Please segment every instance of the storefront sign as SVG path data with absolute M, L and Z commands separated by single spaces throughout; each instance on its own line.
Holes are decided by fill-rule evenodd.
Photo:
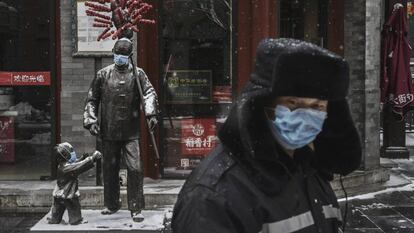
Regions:
M 185 119 L 181 121 L 181 143 L 182 155 L 189 156 L 198 156 L 200 155 L 205 156 L 215 147 L 216 135 L 216 130 L 215 119 Z
M 0 162 L 13 162 L 15 161 L 14 150 L 14 118 L 12 117 L 0 117 Z
M 212 78 L 211 71 L 207 70 L 172 70 L 167 73 L 166 79 L 168 88 L 166 93 L 167 99 L 167 103 L 180 104 L 187 104 L 208 103 L 212 102 Z
M 213 94 L 213 98 L 214 102 L 223 103 L 231 103 L 232 101 L 232 87 L 230 86 L 215 86 L 214 89 Z
M 50 74 L 50 72 L 0 72 L 0 86 L 49 86 L 51 81 Z

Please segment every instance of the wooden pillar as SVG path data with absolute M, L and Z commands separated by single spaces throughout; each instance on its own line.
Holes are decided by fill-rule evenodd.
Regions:
M 344 56 L 344 0 L 330 0 L 328 8 L 328 50 L 332 51 L 339 55 Z
M 141 27 L 141 31 L 138 35 L 138 52 L 137 56 L 138 66 L 144 69 L 158 96 L 160 96 L 160 87 L 159 83 L 161 62 L 160 58 L 159 31 L 159 10 L 161 6 L 160 1 L 154 0 L 149 0 L 148 3 L 153 5 L 154 9 L 150 11 L 148 18 L 155 19 L 157 23 L 154 25 L 146 25 Z M 145 121 L 145 116 L 141 113 L 141 132 L 140 143 L 141 155 L 143 159 L 144 171 L 145 176 L 155 179 L 159 178 L 159 174 L 160 170 L 159 165 L 159 161 L 157 161 Z M 156 136 L 157 143 L 159 146 L 159 135 L 157 131 Z
M 249 79 L 253 66 L 257 46 L 260 41 L 265 38 L 275 38 L 278 31 L 278 13 L 279 1 L 271 0 L 247 0 L 245 1 L 238 1 L 237 18 L 238 18 L 237 27 L 237 67 L 238 75 L 236 85 L 237 93 L 238 95 Z
M 61 41 L 60 8 L 60 1 L 57 1 L 50 5 L 52 6 L 51 15 L 52 19 L 54 22 L 54 26 L 53 35 L 51 35 L 51 41 L 54 42 L 50 49 L 52 52 L 53 60 L 55 60 L 50 62 L 54 67 L 50 69 L 55 70 L 52 74 L 53 79 L 52 83 L 53 93 L 52 92 L 54 105 L 52 111 L 52 115 L 55 119 L 54 120 L 54 134 L 52 139 L 56 144 L 61 142 L 61 114 L 60 106 L 61 97 L 60 99 L 61 89 Z M 51 177 L 54 179 L 57 175 L 57 166 L 58 166 L 56 158 L 53 155 L 51 158 Z

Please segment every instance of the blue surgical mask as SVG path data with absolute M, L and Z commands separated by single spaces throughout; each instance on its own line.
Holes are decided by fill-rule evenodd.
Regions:
M 288 108 L 279 104 L 275 109 L 275 120 L 269 120 L 270 125 L 272 132 L 279 144 L 283 146 L 284 148 L 292 150 L 300 148 L 312 142 L 321 131 L 324 121 L 327 116 L 327 112 L 304 108 L 299 108 L 292 111 Z
M 76 161 L 77 160 L 76 151 L 75 153 L 74 151 L 70 153 L 71 156 L 69 160 L 67 161 L 70 163 L 72 163 Z
M 124 55 L 114 54 L 114 63 L 119 66 L 123 66 L 129 63 L 129 56 Z

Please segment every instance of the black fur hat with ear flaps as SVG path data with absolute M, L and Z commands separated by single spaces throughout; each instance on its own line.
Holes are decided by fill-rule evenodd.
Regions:
M 347 103 L 345 99 L 348 91 L 349 81 L 349 70 L 347 62 L 342 58 L 327 50 L 310 43 L 293 39 L 283 38 L 279 39 L 266 39 L 261 41 L 257 49 L 255 66 L 249 81 L 233 106 L 226 121 L 219 131 L 219 138 L 224 145 L 241 156 L 261 160 L 277 160 L 278 156 L 276 152 L 278 147 L 269 129 L 263 107 L 264 103 L 278 96 L 291 96 L 315 98 L 328 100 L 328 118 L 325 123 L 322 131 L 314 143 L 316 152 L 331 154 L 339 153 L 337 148 L 324 145 L 327 141 L 335 146 L 341 146 L 341 142 L 336 140 L 347 140 L 351 143 L 345 143 L 348 148 L 342 148 L 344 155 L 348 152 L 357 154 L 355 161 L 351 161 L 351 168 L 338 168 L 338 173 L 345 173 L 359 165 L 361 151 L 359 138 L 351 117 Z M 339 128 L 334 124 L 340 124 Z M 338 111 L 338 114 L 331 111 Z

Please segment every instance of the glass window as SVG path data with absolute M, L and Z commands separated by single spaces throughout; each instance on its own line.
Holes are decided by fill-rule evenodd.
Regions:
M 51 36 L 54 32 L 51 22 L 53 7 L 52 1 L 40 0 L 33 4 L 26 0 L 10 0 L 0 2 L 0 54 L 3 54 L 0 58 L 0 180 L 37 180 L 51 175 L 51 152 L 53 122 L 51 113 L 53 108 L 52 104 L 51 71 L 52 67 L 51 62 L 52 50 L 52 41 Z
M 233 98 L 232 77 L 232 30 L 231 26 L 232 6 L 231 0 L 212 1 L 208 0 L 164 0 L 162 4 L 161 20 L 162 24 L 162 60 L 164 65 L 161 96 L 161 107 L 163 115 L 163 120 L 161 138 L 164 172 L 165 177 L 179 177 L 187 175 L 214 147 L 217 143 L 216 133 L 220 125 L 224 120 L 229 110 Z
M 304 40 L 318 45 L 323 47 L 327 47 L 327 34 L 328 12 L 328 0 L 280 0 L 280 36 L 283 37 L 294 38 Z

